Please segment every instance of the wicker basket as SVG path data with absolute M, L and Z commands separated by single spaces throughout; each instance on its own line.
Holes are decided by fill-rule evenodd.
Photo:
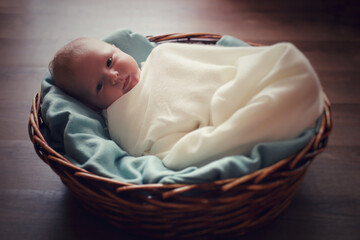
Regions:
M 173 184 L 169 185 L 157 184 L 138 185 L 121 182 L 98 176 L 76 166 L 51 148 L 46 141 L 41 132 L 44 125 L 40 110 L 41 106 L 39 93 L 34 96 L 29 122 L 29 134 L 37 154 L 44 162 L 48 164 L 86 208 L 133 235 L 164 239 L 185 238 L 193 239 L 200 238 L 224 238 L 243 234 L 272 220 L 288 207 L 314 157 L 326 148 L 328 136 L 332 127 L 330 105 L 329 100 L 325 96 L 325 106 L 320 130 L 302 151 L 296 154 L 288 157 L 269 167 L 239 178 L 222 180 L 201 184 Z M 177 42 L 214 44 L 220 39 L 220 35 L 198 33 L 200 34 L 171 34 L 147 38 L 151 41 L 159 43 L 168 41 Z

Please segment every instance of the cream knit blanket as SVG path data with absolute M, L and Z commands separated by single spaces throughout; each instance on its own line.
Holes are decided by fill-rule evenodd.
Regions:
M 149 56 L 143 66 L 139 83 L 128 93 L 116 101 L 104 112 L 111 138 L 132 156 L 155 155 L 162 159 L 166 167 L 175 170 L 179 170 L 189 166 L 201 166 L 225 156 L 244 154 L 248 154 L 256 143 L 295 138 L 306 129 L 313 126 L 323 109 L 323 96 L 318 78 L 306 57 L 290 43 L 283 43 L 262 47 L 227 47 L 166 43 L 156 47 Z

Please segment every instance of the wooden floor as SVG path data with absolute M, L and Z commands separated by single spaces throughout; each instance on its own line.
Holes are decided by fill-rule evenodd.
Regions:
M 290 207 L 275 222 L 241 239 L 328 239 L 360 239 L 360 47 L 360 1 L 312 1 L 274 0 L 270 1 L 202 0 L 138 0 L 84 1 L 64 0 L 60 1 L 34 0 L 0 0 L 0 208 L 0 239 L 37 239 L 42 240 L 71 239 L 135 239 L 90 214 L 75 200 L 59 179 L 36 155 L 27 134 L 27 123 L 32 97 L 38 89 L 47 69 L 47 64 L 56 50 L 71 39 L 81 36 L 90 36 L 101 38 L 118 28 L 128 28 L 144 35 L 154 35 L 177 32 L 207 32 L 232 35 L 245 40 L 265 44 L 290 41 L 303 51 L 313 64 L 332 103 L 334 127 L 327 150 L 314 161 Z

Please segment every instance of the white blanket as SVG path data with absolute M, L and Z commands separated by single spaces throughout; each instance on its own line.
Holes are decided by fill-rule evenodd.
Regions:
M 128 93 L 116 101 L 104 112 L 111 138 L 131 155 L 138 156 L 151 154 L 160 157 L 167 168 L 179 170 L 189 166 L 201 166 L 225 156 L 244 154 L 248 154 L 255 144 L 268 141 L 283 140 L 294 138 L 313 125 L 323 111 L 323 97 L 318 77 L 304 55 L 291 44 L 284 43 L 263 47 L 226 47 L 165 43 L 155 48 L 149 56 L 143 66 L 139 83 Z

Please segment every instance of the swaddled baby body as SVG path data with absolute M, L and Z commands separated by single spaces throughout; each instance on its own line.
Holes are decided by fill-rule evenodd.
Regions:
M 139 84 L 128 94 L 114 102 L 106 111 L 109 130 L 112 138 L 132 155 L 139 156 L 146 154 L 155 155 L 162 159 L 167 168 L 178 170 L 190 166 L 201 166 L 224 156 L 248 154 L 255 144 L 262 142 L 289 139 L 294 138 L 313 125 L 322 112 L 323 106 L 322 95 L 318 78 L 306 58 L 291 44 L 283 43 L 272 46 L 254 48 L 244 47 L 232 48 L 196 45 L 164 44 L 155 48 L 143 66 Z
M 162 159 L 166 167 L 176 170 L 191 166 L 202 166 L 221 157 L 232 155 L 248 154 L 254 145 L 261 142 L 294 138 L 313 125 L 322 112 L 323 102 L 319 81 L 307 59 L 291 44 L 283 43 L 272 46 L 252 48 L 246 47 L 231 48 L 227 47 L 179 44 L 163 44 L 155 48 L 144 64 L 139 78 L 137 68 L 123 76 L 135 76 L 118 80 L 122 83 L 117 86 L 124 93 L 113 98 L 105 104 L 101 105 L 85 100 L 88 104 L 104 110 L 111 138 L 130 154 L 134 156 L 140 156 L 145 154 L 155 155 Z M 101 78 L 103 88 L 109 82 L 105 74 Z M 105 59 L 107 69 L 111 69 Z M 118 68 L 119 76 L 123 68 Z

